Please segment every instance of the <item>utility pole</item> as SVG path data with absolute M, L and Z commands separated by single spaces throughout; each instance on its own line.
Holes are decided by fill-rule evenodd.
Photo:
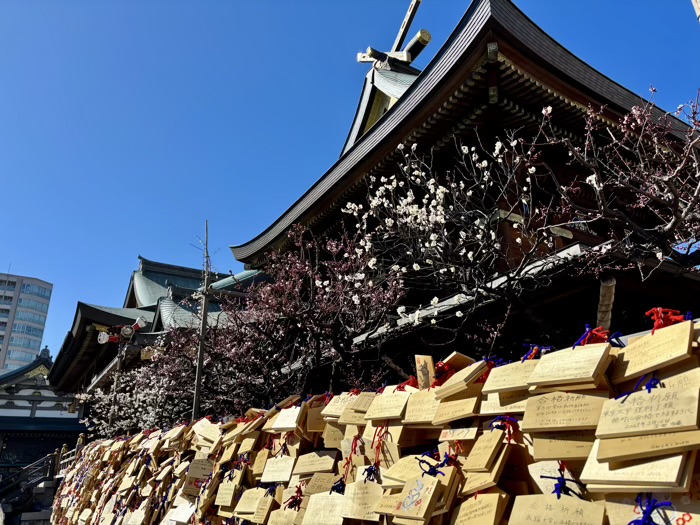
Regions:
M 199 419 L 200 415 L 201 389 L 202 376 L 204 360 L 206 333 L 207 329 L 208 311 L 211 265 L 208 249 L 208 221 L 205 221 L 204 265 L 204 282 L 201 301 L 201 319 L 199 336 L 199 340 L 194 395 L 191 421 L 193 422 Z

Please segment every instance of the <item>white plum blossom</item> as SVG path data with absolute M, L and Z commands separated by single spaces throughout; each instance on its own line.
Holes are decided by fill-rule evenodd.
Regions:
M 586 182 L 594 188 L 595 190 L 600 191 L 603 189 L 601 184 L 599 184 L 597 176 L 595 174 L 591 174 L 586 178 Z

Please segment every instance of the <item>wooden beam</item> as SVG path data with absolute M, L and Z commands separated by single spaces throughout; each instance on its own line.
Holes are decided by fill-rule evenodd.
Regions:
M 411 25 L 420 6 L 422 0 L 412 0 L 401 26 L 391 50 L 393 52 L 399 51 L 403 45 Z

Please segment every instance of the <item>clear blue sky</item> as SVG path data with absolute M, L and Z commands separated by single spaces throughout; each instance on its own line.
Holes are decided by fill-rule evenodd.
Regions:
M 254 0 L 132 0 L 72 1 L 1 0 L 0 5 L 0 181 L 3 200 L 0 270 L 42 278 L 55 284 L 44 342 L 56 353 L 72 323 L 77 301 L 121 307 L 131 272 L 137 268 L 137 256 L 193 267 L 201 267 L 201 253 L 192 247 L 209 219 L 214 266 L 218 271 L 241 270 L 227 247 L 251 239 L 281 214 L 338 158 L 354 114 L 367 66 L 355 63 L 355 55 L 369 45 L 384 50 L 392 44 L 409 0 Z M 690 0 L 656 1 L 608 1 L 516 0 L 516 4 L 548 33 L 588 63 L 639 94 L 647 95 L 650 83 L 659 88 L 657 103 L 670 109 L 694 96 L 700 84 L 700 30 Z M 421 27 L 431 31 L 434 40 L 417 64 L 422 67 L 442 45 L 469 5 L 468 0 L 424 0 L 412 32 Z

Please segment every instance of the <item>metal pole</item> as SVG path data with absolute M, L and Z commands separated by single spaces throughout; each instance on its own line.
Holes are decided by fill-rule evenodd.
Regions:
M 208 221 L 205 221 L 205 257 L 204 282 L 201 305 L 201 318 L 196 373 L 193 404 L 191 421 L 194 422 L 200 418 L 201 388 L 202 376 L 204 359 L 207 324 L 211 265 L 208 250 Z

